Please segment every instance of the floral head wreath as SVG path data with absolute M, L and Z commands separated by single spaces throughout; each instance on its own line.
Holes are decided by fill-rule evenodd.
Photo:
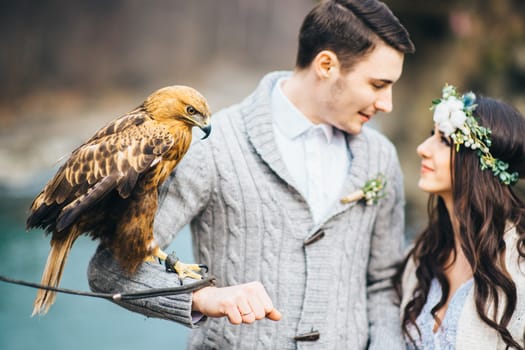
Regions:
M 482 170 L 490 169 L 500 182 L 506 185 L 514 185 L 518 180 L 519 176 L 517 172 L 508 173 L 509 164 L 493 157 L 490 152 L 491 142 L 491 130 L 480 125 L 473 113 L 477 106 L 475 103 L 476 97 L 474 93 L 470 92 L 463 95 L 458 94 L 455 87 L 447 84 L 442 91 L 442 98 L 433 100 L 431 110 L 434 111 L 433 119 L 439 129 L 447 137 L 451 138 L 458 152 L 461 145 L 476 151 L 480 161 L 480 165 Z

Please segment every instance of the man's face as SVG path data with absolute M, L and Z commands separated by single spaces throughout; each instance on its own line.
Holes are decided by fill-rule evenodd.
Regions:
M 350 134 L 359 134 L 364 123 L 368 122 L 377 112 L 390 112 L 392 108 L 392 85 L 401 77 L 404 56 L 402 53 L 380 41 L 369 54 L 355 64 L 350 71 L 343 74 L 340 70 L 334 71 L 334 76 L 327 79 L 323 85 L 320 96 L 322 100 L 320 101 L 317 118 L 317 122 L 327 123 Z

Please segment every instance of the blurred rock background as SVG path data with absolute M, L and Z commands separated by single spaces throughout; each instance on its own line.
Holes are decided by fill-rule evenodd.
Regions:
M 249 0 L 205 0 L 105 1 L 99 0 L 74 2 L 62 0 L 46 1 L 21 0 L 16 2 L 3 2 L 0 6 L 0 30 L 2 34 L 0 57 L 0 183 L 7 189 L 33 189 L 32 184 L 42 182 L 42 172 L 49 174 L 49 167 L 104 123 L 136 106 L 149 93 L 159 87 L 172 84 L 189 84 L 201 90 L 209 99 L 213 109 L 217 110 L 239 100 L 250 92 L 264 73 L 273 69 L 293 69 L 297 33 L 301 20 L 315 2 L 310 0 L 267 1 Z M 428 0 L 424 2 L 389 0 L 388 4 L 409 30 L 418 52 L 406 58 L 405 71 L 394 92 L 395 109 L 391 115 L 376 118 L 376 123 L 397 145 L 405 172 L 409 205 L 420 206 L 423 197 L 414 187 L 419 165 L 414 149 L 427 133 L 432 121 L 428 110 L 429 101 L 438 95 L 444 82 L 503 98 L 525 111 L 525 0 Z
M 280 69 L 292 69 L 295 61 L 297 34 L 302 19 L 316 1 L 308 0 L 203 0 L 195 1 L 173 0 L 98 0 L 84 1 L 44 0 L 38 1 L 21 0 L 0 3 L 0 196 L 4 221 L 10 219 L 10 229 L 23 230 L 24 212 L 31 199 L 55 171 L 59 160 L 105 123 L 137 106 L 149 93 L 160 87 L 173 84 L 191 85 L 208 97 L 212 109 L 216 110 L 238 101 L 251 92 L 265 72 Z M 525 0 L 385 0 L 407 28 L 417 48 L 417 53 L 406 57 L 403 76 L 394 89 L 394 113 L 377 116 L 372 125 L 387 134 L 397 146 L 405 175 L 407 199 L 407 238 L 411 238 L 425 223 L 426 196 L 416 189 L 420 163 L 414 148 L 427 136 L 433 123 L 428 108 L 432 99 L 438 97 L 445 81 L 458 86 L 461 91 L 469 89 L 506 100 L 525 113 Z M 35 259 L 36 272 L 27 278 L 37 280 L 47 252 L 43 250 L 44 258 Z M 12 344 L 0 341 L 0 348 L 13 349 Z M 95 246 L 90 244 L 85 254 L 88 258 Z M 10 202 L 21 206 L 16 215 Z M 40 237 L 40 246 L 46 247 L 47 240 Z M 0 312 L 9 306 L 5 301 L 0 307 Z M 123 311 L 122 319 L 134 317 Z M 78 280 L 85 281 L 83 269 Z M 120 308 L 109 306 L 112 314 Z M 40 235 L 33 232 L 26 239 Z M 519 184 L 517 189 L 523 192 L 523 185 Z M 25 314 L 30 312 L 30 300 Z M 55 343 L 49 348 L 60 348 Z

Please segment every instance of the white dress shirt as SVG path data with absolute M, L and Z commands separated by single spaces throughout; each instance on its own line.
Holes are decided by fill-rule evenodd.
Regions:
M 326 124 L 313 124 L 300 110 L 295 107 L 282 91 L 281 87 L 282 83 L 286 78 L 282 78 L 275 86 L 272 93 L 272 106 L 273 124 L 276 142 L 286 166 L 297 188 L 309 204 L 314 219 L 317 224 L 323 220 L 331 208 L 339 199 L 344 181 L 350 169 L 351 154 L 348 148 L 344 132 Z

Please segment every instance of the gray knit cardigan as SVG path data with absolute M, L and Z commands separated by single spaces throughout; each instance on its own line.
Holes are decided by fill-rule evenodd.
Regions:
M 382 172 L 387 178 L 386 196 L 376 205 L 367 205 L 361 202 L 348 204 L 335 203 L 328 217 L 321 224 L 315 224 L 307 202 L 297 189 L 284 164 L 274 139 L 270 109 L 270 97 L 275 81 L 290 72 L 276 72 L 265 76 L 255 91 L 242 102 L 218 113 L 212 118 L 213 132 L 208 139 L 195 142 L 170 179 L 166 197 L 159 209 L 155 224 L 156 240 L 165 248 L 183 226 L 191 224 L 194 260 L 208 265 L 219 286 L 228 286 L 258 280 L 264 285 L 275 306 L 284 315 L 280 321 L 261 320 L 250 325 L 233 326 L 224 318 L 209 318 L 193 326 L 191 316 L 191 294 L 119 303 L 124 307 L 148 316 L 173 320 L 193 327 L 188 346 L 193 349 L 375 349 L 402 349 L 403 343 L 400 332 L 399 309 L 394 305 L 390 278 L 394 272 L 394 264 L 402 258 L 404 233 L 404 199 L 400 167 L 394 146 L 378 132 L 365 127 L 358 136 L 346 135 L 353 162 L 340 197 L 345 196 L 362 187 L 367 180 Z M 133 277 L 125 277 L 109 252 L 101 247 L 91 261 L 88 273 L 90 285 L 94 291 L 117 292 L 178 285 L 177 275 L 165 272 L 158 264 L 144 263 Z M 301 336 L 310 332 L 320 335 L 314 340 Z

